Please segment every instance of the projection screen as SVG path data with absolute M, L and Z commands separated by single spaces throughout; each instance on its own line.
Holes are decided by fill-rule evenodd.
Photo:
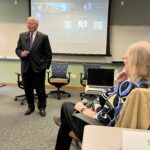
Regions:
M 31 15 L 36 16 L 39 20 L 39 28 L 38 30 L 46 34 L 48 34 L 53 52 L 53 53 L 58 54 L 68 54 L 91 55 L 107 55 L 107 45 L 108 29 L 109 7 L 109 0 L 31 0 Z

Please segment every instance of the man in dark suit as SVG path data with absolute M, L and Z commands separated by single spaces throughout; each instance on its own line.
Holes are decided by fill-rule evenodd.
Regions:
M 34 111 L 35 107 L 34 102 L 34 90 L 35 88 L 38 98 L 38 107 L 40 115 L 44 117 L 46 114 L 45 107 L 46 109 L 46 102 L 45 83 L 45 79 L 46 69 L 49 69 L 51 62 L 52 57 L 52 53 L 50 43 L 47 35 L 44 34 L 38 31 L 37 30 L 39 22 L 38 23 L 38 19 L 32 16 L 27 18 L 27 24 L 28 32 L 21 33 L 17 44 L 16 53 L 19 58 L 20 58 L 21 62 L 21 70 L 24 87 L 28 105 L 28 109 L 26 110 L 25 115 L 29 115 L 30 114 Z

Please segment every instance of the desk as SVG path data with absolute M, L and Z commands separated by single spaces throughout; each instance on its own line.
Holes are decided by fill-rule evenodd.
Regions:
M 122 131 L 124 130 L 137 131 L 137 129 L 128 129 L 124 128 L 110 127 L 101 126 L 87 125 L 86 127 L 85 125 L 83 140 L 82 146 L 82 150 L 122 150 Z M 147 132 L 147 130 L 142 130 L 145 132 Z M 96 138 L 93 138 L 94 137 Z

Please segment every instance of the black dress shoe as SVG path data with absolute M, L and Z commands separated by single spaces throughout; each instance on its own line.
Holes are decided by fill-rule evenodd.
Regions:
M 46 111 L 44 109 L 40 109 L 39 112 L 42 117 L 45 117 L 46 115 Z
M 26 111 L 25 114 L 26 115 L 30 115 L 33 111 L 34 113 L 34 109 L 33 109 L 29 107 Z

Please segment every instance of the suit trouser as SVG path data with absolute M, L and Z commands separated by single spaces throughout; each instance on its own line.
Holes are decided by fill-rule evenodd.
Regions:
M 69 135 L 69 132 L 73 130 L 79 139 L 82 141 L 84 126 L 87 124 L 81 120 L 79 120 L 79 119 L 72 116 L 72 114 L 73 114 L 75 110 L 74 111 L 74 106 L 75 104 L 69 102 L 65 102 L 65 104 L 64 102 L 61 108 L 61 125 L 58 132 L 57 139 L 56 143 L 55 150 L 69 150 L 72 139 Z
M 34 90 L 35 88 L 38 98 L 38 109 L 45 109 L 46 105 L 46 100 L 45 83 L 45 76 L 46 70 L 36 73 L 33 70 L 31 66 L 30 66 L 26 73 L 23 73 L 22 76 L 24 87 L 25 92 L 27 100 L 28 106 L 29 107 L 32 109 L 36 108 L 35 107 L 34 102 Z

